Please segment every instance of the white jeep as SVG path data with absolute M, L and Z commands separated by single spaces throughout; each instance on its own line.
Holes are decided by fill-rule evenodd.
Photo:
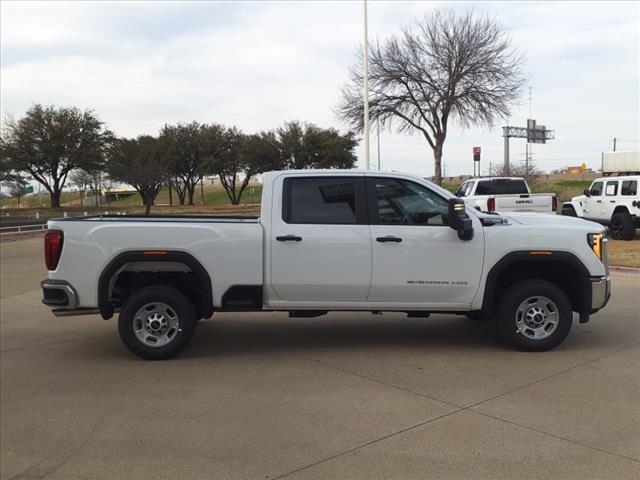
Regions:
M 589 189 L 585 190 L 582 196 L 573 197 L 570 201 L 563 204 L 562 215 L 575 216 L 599 223 L 607 226 L 612 237 L 619 240 L 632 240 L 635 235 L 635 229 L 640 227 L 640 197 L 638 193 L 638 185 L 640 181 L 640 175 L 627 176 L 605 177 L 594 180 Z

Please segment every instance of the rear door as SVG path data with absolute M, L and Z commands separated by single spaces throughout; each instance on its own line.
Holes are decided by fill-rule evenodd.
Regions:
M 270 244 L 271 264 L 271 287 L 281 300 L 295 302 L 352 302 L 365 301 L 371 280 L 371 238 L 366 216 L 365 186 L 363 176 L 315 176 L 291 176 L 284 179 L 282 185 L 282 209 L 273 209 Z
M 403 302 L 408 306 L 413 302 L 443 307 L 469 305 L 477 292 L 483 266 L 484 236 L 479 224 L 475 225 L 476 233 L 471 241 L 463 241 L 458 238 L 456 231 L 448 226 L 448 200 L 423 185 L 408 179 L 370 176 L 367 180 L 373 254 L 372 284 L 368 300 L 376 302 Z

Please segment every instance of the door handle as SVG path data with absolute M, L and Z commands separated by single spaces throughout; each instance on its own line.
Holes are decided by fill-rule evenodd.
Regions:
M 616 203 L 616 201 L 614 200 L 610 200 L 610 203 Z
M 602 203 L 602 201 L 600 200 L 596 200 L 597 203 Z
M 389 242 L 398 243 L 402 242 L 402 238 L 397 237 L 393 236 L 386 236 L 384 237 L 378 237 L 377 236 L 376 241 L 383 243 Z
M 302 237 L 289 234 L 288 235 L 282 236 L 276 236 L 276 240 L 281 242 L 292 241 L 298 242 L 302 241 Z

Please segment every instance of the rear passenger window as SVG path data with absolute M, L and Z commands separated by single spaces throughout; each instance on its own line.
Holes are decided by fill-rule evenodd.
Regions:
M 639 183 L 635 180 L 632 181 L 630 180 L 626 181 L 623 181 L 621 187 L 621 195 L 626 196 L 633 196 L 637 195 L 637 183 Z
M 283 219 L 286 223 L 299 224 L 356 224 L 356 180 L 352 177 L 316 177 L 314 178 L 291 178 L 285 179 L 284 188 Z
M 617 195 L 618 183 L 617 181 L 608 181 L 606 185 L 605 194 L 608 196 L 613 196 Z

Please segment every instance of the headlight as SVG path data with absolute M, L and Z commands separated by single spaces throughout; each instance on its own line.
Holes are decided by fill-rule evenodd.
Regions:
M 603 259 L 603 252 L 604 248 L 603 247 L 604 235 L 601 233 L 589 233 L 587 236 L 588 243 L 595 255 L 602 261 Z

